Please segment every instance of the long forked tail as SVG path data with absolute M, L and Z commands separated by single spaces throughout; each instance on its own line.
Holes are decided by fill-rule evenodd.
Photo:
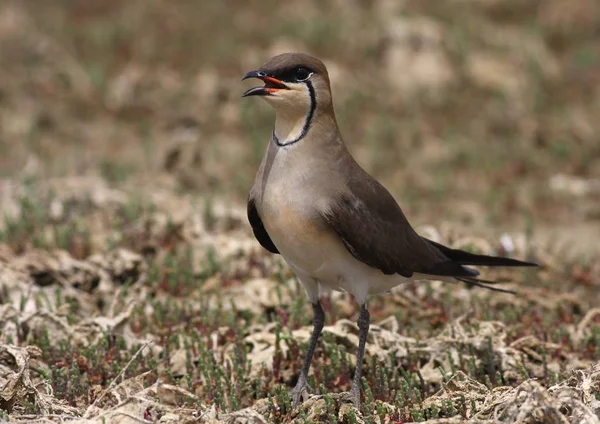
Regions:
M 516 294 L 517 292 L 512 290 L 504 289 L 499 288 L 490 286 L 491 285 L 501 283 L 500 281 L 495 281 L 485 280 L 473 277 L 455 277 L 455 279 L 465 283 L 471 286 L 475 286 L 487 289 L 492 291 L 511 294 Z
M 446 256 L 455 263 L 462 265 L 485 266 L 489 266 L 493 267 L 497 266 L 514 267 L 538 267 L 536 263 L 522 261 L 514 259 L 494 256 L 475 254 L 458 249 L 453 249 L 428 239 L 424 238 L 427 242 L 431 244 L 441 251 Z
M 438 249 L 454 263 L 460 265 L 462 269 L 472 272 L 472 275 L 455 275 L 454 278 L 471 286 L 475 286 L 502 293 L 516 294 L 515 291 L 493 287 L 491 286 L 502 281 L 493 281 L 477 278 L 479 273 L 473 269 L 464 267 L 465 265 L 498 267 L 496 266 L 513 267 L 535 267 L 539 264 L 508 258 L 475 254 L 467 252 L 462 250 L 449 248 L 443 245 L 427 239 L 424 239 Z

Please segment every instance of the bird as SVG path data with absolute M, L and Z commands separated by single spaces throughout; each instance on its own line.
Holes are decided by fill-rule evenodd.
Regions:
M 320 300 L 320 293 L 332 290 L 346 291 L 353 296 L 360 308 L 358 321 L 359 337 L 355 368 L 350 389 L 343 397 L 360 409 L 362 365 L 370 322 L 367 300 L 369 296 L 386 292 L 407 281 L 430 280 L 457 281 L 502 292 L 513 292 L 489 285 L 496 282 L 478 278 L 480 272 L 468 266 L 537 266 L 537 264 L 509 258 L 476 254 L 448 247 L 419 235 L 410 224 L 398 203 L 386 188 L 360 166 L 346 147 L 336 120 L 328 71 L 322 61 L 307 53 L 291 52 L 272 57 L 258 69 L 246 73 L 241 80 L 258 79 L 265 85 L 248 89 L 241 97 L 259 96 L 275 109 L 275 121 L 268 145 L 247 199 L 247 216 L 254 235 L 262 247 L 271 253 L 281 255 L 303 285 L 313 309 L 313 327 L 306 354 L 296 385 L 290 392 L 294 410 L 308 397 L 308 375 L 319 336 L 324 326 L 325 316 Z

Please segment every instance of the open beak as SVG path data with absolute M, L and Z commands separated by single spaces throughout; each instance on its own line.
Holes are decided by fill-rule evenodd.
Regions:
M 289 89 L 283 82 L 275 78 L 268 76 L 264 72 L 257 70 L 251 71 L 244 75 L 241 81 L 251 78 L 256 78 L 261 80 L 266 84 L 262 87 L 258 87 L 252 88 L 246 91 L 241 97 L 256 96 L 261 96 L 270 95 L 280 90 L 285 90 Z

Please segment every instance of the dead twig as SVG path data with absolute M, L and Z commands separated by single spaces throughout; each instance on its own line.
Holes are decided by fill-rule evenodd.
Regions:
M 121 377 L 133 362 L 141 353 L 145 348 L 154 341 L 148 341 L 138 349 L 125 366 L 103 391 L 94 401 L 88 408 L 84 417 L 89 419 L 91 412 L 99 401 L 103 399 L 110 390 L 116 385 L 116 381 Z

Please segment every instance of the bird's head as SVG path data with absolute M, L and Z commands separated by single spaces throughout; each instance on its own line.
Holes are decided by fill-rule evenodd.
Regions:
M 296 112 L 304 114 L 311 109 L 325 109 L 331 107 L 331 97 L 329 77 L 325 66 L 319 59 L 304 53 L 284 53 L 271 58 L 258 69 L 247 73 L 242 79 L 256 78 L 264 81 L 264 86 L 252 88 L 246 91 L 242 96 L 260 96 L 273 106 L 277 112 L 281 111 L 287 114 Z

